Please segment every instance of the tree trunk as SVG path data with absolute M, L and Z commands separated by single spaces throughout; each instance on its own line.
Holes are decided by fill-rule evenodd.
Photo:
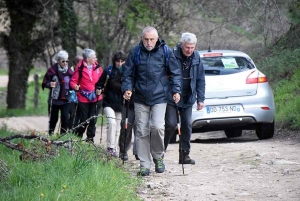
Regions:
M 67 51 L 69 55 L 69 61 L 70 61 L 69 65 L 77 65 L 73 63 L 73 62 L 76 55 L 76 45 L 77 47 L 76 39 L 76 35 L 78 22 L 75 11 L 74 12 L 73 4 L 74 0 L 59 0 L 59 16 L 61 35 L 62 41 L 62 45 L 63 49 Z
M 34 31 L 35 22 L 39 19 L 39 15 L 42 11 L 43 7 L 40 0 L 25 0 L 21 1 L 17 0 L 6 0 L 6 6 L 8 10 L 10 18 L 10 31 L 9 35 L 2 35 L 3 39 L 4 48 L 6 49 L 9 62 L 9 77 L 7 99 L 7 109 L 11 109 L 18 108 L 24 109 L 25 107 L 27 89 L 29 72 L 32 65 L 32 60 L 34 57 L 36 52 L 41 51 L 42 45 L 37 43 L 37 35 Z

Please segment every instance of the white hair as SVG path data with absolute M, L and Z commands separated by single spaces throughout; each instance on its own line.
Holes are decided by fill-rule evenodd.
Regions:
M 143 36 L 145 32 L 150 32 L 154 31 L 157 38 L 158 36 L 158 32 L 155 28 L 151 26 L 146 26 L 148 27 L 143 28 L 142 32 L 142 36 Z
M 181 37 L 180 42 L 181 44 L 186 43 L 196 44 L 197 42 L 197 38 L 195 34 L 187 32 L 186 32 L 182 34 Z
M 96 55 L 96 52 L 94 50 L 87 48 L 86 47 L 83 51 L 83 57 L 86 61 L 86 59 L 91 57 L 92 55 Z
M 58 61 L 67 60 L 69 56 L 67 52 L 64 50 L 60 50 L 57 54 L 55 59 L 58 63 Z

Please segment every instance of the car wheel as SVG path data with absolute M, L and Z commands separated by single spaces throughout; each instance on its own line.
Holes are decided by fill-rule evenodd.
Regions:
M 173 135 L 173 137 L 171 138 L 169 143 L 172 144 L 176 143 L 177 137 L 177 133 L 176 131 Z
M 262 140 L 263 139 L 268 139 L 273 137 L 274 135 L 275 129 L 275 125 L 274 121 L 271 123 L 263 123 L 259 125 L 258 126 L 256 129 L 256 134 L 258 138 Z
M 226 133 L 224 134 L 228 137 L 226 138 L 240 137 L 242 134 L 242 130 L 240 129 L 227 129 L 223 131 Z

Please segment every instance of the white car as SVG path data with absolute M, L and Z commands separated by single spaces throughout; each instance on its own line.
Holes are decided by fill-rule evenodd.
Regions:
M 250 57 L 246 54 L 240 51 L 224 50 L 215 50 L 209 51 L 198 51 L 202 59 L 205 71 L 206 86 L 204 108 L 198 111 L 195 103 L 192 114 L 192 123 L 193 133 L 198 132 L 218 131 L 223 130 L 228 138 L 234 137 L 238 137 L 242 135 L 242 130 L 255 130 L 256 134 L 259 139 L 267 139 L 273 137 L 275 128 L 275 107 L 273 93 L 266 76 L 258 70 Z

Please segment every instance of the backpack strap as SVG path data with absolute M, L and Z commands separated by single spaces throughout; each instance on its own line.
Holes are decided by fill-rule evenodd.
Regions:
M 165 43 L 164 47 L 164 51 L 165 63 L 166 66 L 169 66 L 169 62 L 170 58 L 169 49 L 167 45 Z
M 106 75 L 110 76 L 112 71 L 112 67 L 114 66 L 111 65 L 109 66 L 105 69 Z
M 84 65 L 82 61 L 82 65 L 78 68 L 78 75 L 79 73 L 78 78 L 78 83 L 76 84 L 80 85 L 80 82 L 82 78 L 82 73 Z
M 140 45 L 136 46 L 136 48 L 134 58 L 135 65 L 139 65 L 140 63 L 140 58 L 141 46 Z

